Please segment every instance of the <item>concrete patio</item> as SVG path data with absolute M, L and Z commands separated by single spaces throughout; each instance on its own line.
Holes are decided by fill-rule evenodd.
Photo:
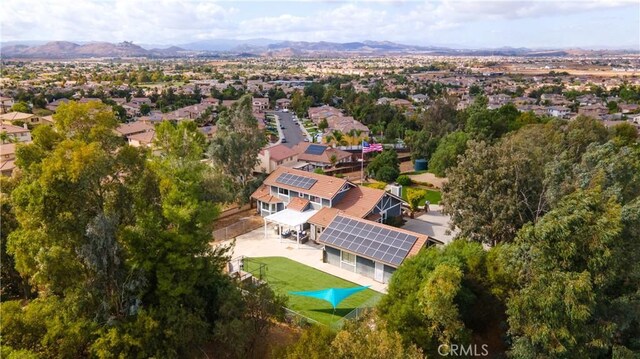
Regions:
M 456 234 L 455 230 L 449 234 L 449 227 L 450 217 L 442 213 L 442 207 L 439 205 L 429 205 L 430 209 L 428 213 L 423 214 L 414 219 L 406 218 L 406 224 L 401 228 L 419 233 L 425 234 L 442 242 L 446 245 L 452 241 Z

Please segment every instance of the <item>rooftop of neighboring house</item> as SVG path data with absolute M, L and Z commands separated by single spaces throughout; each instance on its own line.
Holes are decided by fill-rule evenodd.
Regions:
M 277 162 L 294 156 L 298 153 L 297 152 L 283 144 L 279 144 L 271 147 L 264 148 L 259 152 L 263 155 L 269 152 L 270 159 Z
M 0 155 L 2 156 L 15 154 L 15 149 L 16 145 L 13 143 L 8 143 L 4 144 L 0 144 Z M 1 158 L 0 158 L 1 161 L 3 159 Z
M 11 112 L 4 114 L 0 115 L 0 121 L 7 121 L 11 122 L 16 121 L 29 119 L 35 115 L 33 114 L 18 112 Z
M 154 129 L 153 125 L 138 121 L 134 121 L 136 122 L 127 123 L 120 125 L 115 131 L 121 135 L 126 137 L 133 134 L 145 132 L 150 131 Z
M 303 161 L 330 164 L 332 156 L 336 156 L 337 162 L 338 162 L 353 155 L 351 153 L 322 144 L 311 143 L 305 142 L 301 142 L 292 148 L 292 151 L 298 154 L 298 160 Z
M 138 141 L 139 143 L 147 145 L 152 144 L 155 137 L 155 132 L 154 130 L 150 130 L 150 131 L 139 133 L 134 134 L 127 136 L 128 140 L 131 141 Z
M 21 133 L 30 132 L 28 128 L 17 126 L 6 124 L 2 124 L 0 128 L 0 132 L 6 132 L 10 134 L 14 134 Z

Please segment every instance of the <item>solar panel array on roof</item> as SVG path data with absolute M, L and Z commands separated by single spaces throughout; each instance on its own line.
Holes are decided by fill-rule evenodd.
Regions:
M 305 151 L 305 154 L 316 155 L 320 155 L 325 151 L 326 147 L 325 146 L 310 144 Z
M 327 244 L 382 262 L 388 263 L 395 266 L 399 266 L 411 249 L 417 240 L 417 237 L 401 232 L 366 223 L 338 215 L 323 232 L 319 240 Z
M 307 189 L 311 188 L 318 180 L 311 178 L 297 175 L 289 173 L 282 173 L 276 180 L 277 183 L 288 185 L 300 188 Z

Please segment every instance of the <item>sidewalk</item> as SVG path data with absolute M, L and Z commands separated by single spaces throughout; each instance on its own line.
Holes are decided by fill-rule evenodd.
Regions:
M 235 247 L 231 255 L 232 259 L 239 256 L 256 257 L 271 257 L 278 256 L 285 257 L 338 277 L 355 283 L 361 285 L 369 285 L 371 289 L 383 293 L 387 293 L 387 285 L 376 281 L 372 279 L 344 269 L 322 262 L 322 246 L 316 245 L 311 242 L 306 242 L 309 244 L 301 244 L 297 249 L 297 243 L 289 239 L 282 239 L 282 244 L 280 237 L 269 227 L 267 231 L 267 238 L 264 237 L 264 228 L 260 228 L 243 235 L 237 237 Z M 232 241 L 224 241 L 219 244 L 228 244 Z M 212 245 L 220 245 L 216 243 Z

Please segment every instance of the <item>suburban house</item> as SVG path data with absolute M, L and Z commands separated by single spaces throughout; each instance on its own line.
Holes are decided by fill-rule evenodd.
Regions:
M 267 98 L 253 98 L 252 103 L 253 111 L 259 113 L 264 111 L 268 109 L 269 107 L 269 99 Z
M 383 283 L 387 282 L 395 270 L 405 258 L 416 253 L 427 244 L 441 243 L 424 235 L 381 224 L 384 220 L 402 215 L 402 199 L 382 190 L 357 185 L 344 179 L 283 167 L 279 167 L 265 179 L 264 184 L 250 196 L 257 202 L 257 211 L 265 218 L 265 237 L 268 223 L 275 223 L 277 233 L 283 234 L 287 228 L 308 231 L 309 239 L 324 246 L 323 261 L 372 278 Z
M 312 211 L 305 226 L 311 228 L 310 238 L 314 240 L 330 222 L 337 213 L 341 212 L 358 217 L 380 222 L 392 217 L 396 217 L 402 214 L 402 199 L 385 191 L 357 185 L 343 179 L 285 167 L 279 167 L 266 178 L 261 186 L 250 196 L 257 202 L 257 212 L 264 217 L 274 214 L 287 209 L 292 201 L 304 203 L 303 211 Z
M 428 95 L 424 94 L 415 94 L 410 96 L 411 100 L 417 103 L 426 103 L 429 99 Z
M 335 130 L 339 131 L 345 134 L 348 134 L 354 132 L 359 134 L 359 136 L 365 138 L 369 136 L 370 131 L 368 127 L 356 120 L 350 116 L 330 116 L 326 118 L 328 126 L 325 131 L 329 133 Z
M 2 114 L 8 112 L 14 104 L 14 100 L 10 97 L 0 97 L 0 114 Z
M 12 172 L 15 167 L 15 143 L 6 143 L 4 144 L 0 144 L 0 174 L 4 176 L 11 176 Z
M 264 148 L 258 154 L 259 163 L 254 170 L 256 172 L 263 172 L 269 174 L 276 170 L 280 166 L 292 166 L 298 163 L 298 153 L 283 144 L 273 146 Z
M 116 133 L 125 138 L 126 138 L 129 145 L 136 147 L 151 147 L 155 134 L 154 126 L 144 122 L 136 121 L 137 122 L 126 123 L 119 126 L 115 131 Z
M 58 99 L 51 102 L 45 106 L 47 110 L 53 111 L 55 112 L 60 104 L 67 103 L 70 101 L 69 99 L 65 98 L 60 98 L 62 99 Z
M 325 168 L 333 166 L 332 160 L 335 160 L 335 164 L 351 162 L 353 157 L 351 153 L 322 144 L 303 142 L 301 142 L 291 149 L 297 156 L 297 161 L 308 163 L 307 169 L 312 170 L 316 168 Z
M 608 114 L 608 109 L 605 105 L 599 104 L 594 104 L 596 105 L 591 105 L 579 107 L 578 110 L 578 114 L 586 116 L 600 119 L 604 115 Z
M 409 108 L 413 105 L 412 104 L 410 101 L 404 99 L 396 99 L 389 102 L 390 105 L 403 108 Z
M 17 122 L 26 123 L 35 125 L 40 123 L 40 118 L 34 114 L 18 112 L 8 112 L 10 113 L 0 114 L 0 122 L 7 124 L 14 124 Z
M 280 109 L 289 109 L 289 108 L 291 104 L 291 100 L 290 100 L 286 98 L 283 98 L 276 100 L 276 107 Z
M 383 283 L 388 283 L 392 275 L 405 259 L 416 254 L 424 247 L 442 243 L 425 235 L 382 224 L 342 213 L 338 213 L 319 237 L 318 242 L 324 245 L 323 262 L 328 263 L 370 278 Z
M 151 106 L 152 106 L 152 102 L 151 99 L 144 97 L 134 97 L 128 102 L 138 107 L 144 104 Z
M 572 111 L 568 108 L 564 106 L 549 106 L 551 107 L 547 107 L 548 115 L 559 118 L 564 118 L 568 116 L 571 112 Z
M 31 142 L 32 141 L 30 130 L 28 129 L 26 123 L 23 127 L 6 124 L 2 124 L 0 128 L 0 133 L 6 133 L 8 139 L 3 139 L 1 143 L 22 142 Z
M 127 140 L 129 145 L 135 147 L 149 147 L 149 148 L 153 147 L 153 142 L 155 138 L 155 131 L 151 130 L 146 132 L 138 133 L 127 136 Z
M 313 107 L 308 110 L 309 117 L 313 122 L 317 124 L 323 119 L 327 118 L 331 116 L 343 116 L 342 112 L 338 109 L 327 105 L 319 107 Z

